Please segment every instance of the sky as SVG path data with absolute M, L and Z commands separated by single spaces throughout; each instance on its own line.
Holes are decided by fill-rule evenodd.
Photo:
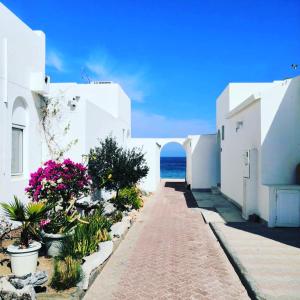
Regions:
M 86 77 L 96 80 L 111 80 L 120 84 L 132 100 L 132 137 L 183 137 L 189 134 L 215 133 L 215 100 L 229 82 L 266 82 L 299 75 L 299 70 L 292 70 L 291 64 L 300 64 L 300 0 L 232 0 L 220 1 L 167 0 L 138 1 L 128 0 L 116 1 L 88 0 L 84 1 L 52 0 L 3 0 L 4 4 L 33 29 L 43 30 L 46 34 L 47 66 L 46 71 L 51 77 L 51 82 L 86 82 Z M 164 150 L 164 155 L 183 155 L 180 147 L 171 146 Z

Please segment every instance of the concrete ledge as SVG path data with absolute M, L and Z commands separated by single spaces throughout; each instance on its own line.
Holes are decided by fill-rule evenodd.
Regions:
M 256 283 L 254 279 L 252 277 L 247 271 L 239 259 L 237 254 L 232 248 L 225 237 L 220 229 L 218 228 L 219 224 L 213 223 L 209 223 L 210 226 L 226 255 L 234 268 L 241 281 L 245 287 L 247 291 L 250 298 L 256 300 L 269 299 L 271 299 L 266 296 L 262 294 L 258 288 Z
M 210 210 L 202 208 L 200 208 L 201 213 L 206 224 L 207 223 L 226 223 L 226 222 L 220 215 L 216 210 Z

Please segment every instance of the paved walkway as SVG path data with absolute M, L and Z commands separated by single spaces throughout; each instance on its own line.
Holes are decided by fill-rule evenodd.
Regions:
M 259 299 L 300 299 L 300 230 L 296 228 L 268 228 L 264 225 L 245 222 L 246 223 L 230 223 L 226 224 L 218 223 L 213 223 L 212 227 L 244 277 L 253 293 Z
M 234 205 L 221 195 L 217 194 L 198 192 L 193 192 L 195 198 L 207 223 L 210 223 L 215 233 L 234 262 L 253 296 L 258 299 L 300 299 L 300 228 L 269 228 L 261 224 L 246 222 L 241 217 L 241 211 L 237 209 Z
M 163 182 L 160 190 L 148 200 L 145 207 L 135 223 L 111 258 L 86 294 L 85 299 L 99 299 L 103 300 L 114 299 L 124 300 L 129 299 L 169 299 L 173 300 L 180 299 L 248 299 L 247 293 L 208 225 L 205 224 L 197 206 L 193 200 L 190 192 L 185 189 L 182 182 Z

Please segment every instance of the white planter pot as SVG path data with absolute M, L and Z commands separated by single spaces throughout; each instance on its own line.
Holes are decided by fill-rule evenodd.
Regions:
M 63 234 L 57 234 L 43 233 L 43 239 L 45 243 L 47 254 L 47 256 L 56 257 L 60 255 L 64 239 L 65 239 L 67 235 Z
M 7 248 L 7 252 L 9 253 L 11 260 L 11 266 L 13 274 L 17 276 L 22 276 L 27 275 L 27 274 L 36 272 L 36 271 L 38 256 L 39 249 L 41 248 L 41 244 L 39 242 L 33 241 L 29 246 L 29 248 L 24 249 L 20 249 L 18 245 L 11 245 Z

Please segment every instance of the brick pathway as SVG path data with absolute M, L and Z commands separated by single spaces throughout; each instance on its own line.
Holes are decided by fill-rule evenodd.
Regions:
M 201 215 L 197 210 L 189 191 L 184 189 L 183 182 L 163 182 L 160 190 L 149 200 L 136 222 L 95 281 L 87 293 L 84 299 L 119 299 L 123 300 L 130 299 L 172 299 L 248 299 L 247 293 L 210 229 L 203 221 Z

